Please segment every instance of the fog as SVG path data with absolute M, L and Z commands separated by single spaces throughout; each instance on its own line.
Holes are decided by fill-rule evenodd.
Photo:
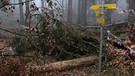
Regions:
M 65 20 L 71 19 L 71 21 L 70 22 L 74 24 L 78 24 L 84 26 L 86 26 L 97 25 L 95 13 L 95 11 L 89 9 L 89 8 L 91 5 L 99 3 L 99 1 L 91 0 L 71 0 L 72 2 L 72 4 L 68 4 L 69 0 L 52 0 L 52 1 L 57 3 L 57 1 L 59 2 L 58 7 L 61 8 L 64 15 Z M 128 13 L 118 13 L 122 10 L 127 10 L 129 5 L 127 2 L 127 0 L 116 0 L 114 1 L 110 1 L 107 3 L 112 3 L 116 2 L 117 4 L 118 9 L 116 10 L 110 10 L 112 11 L 108 10 L 110 11 L 109 13 L 107 9 L 105 12 L 106 12 L 104 16 L 106 21 L 106 24 L 111 23 L 115 23 L 121 21 L 126 21 L 128 18 Z M 15 9 L 14 13 L 10 13 L 10 11 L 6 12 L 2 9 L 1 8 L 0 14 L 1 12 L 0 16 L 1 20 L 3 20 L 6 25 L 15 26 L 13 25 L 18 25 L 20 24 L 16 22 L 18 18 L 19 20 L 20 18 L 19 5 L 16 5 L 16 9 Z M 44 7 L 48 7 L 47 4 L 46 0 L 42 2 L 44 2 L 45 3 L 40 2 L 43 0 L 34 0 L 35 4 L 39 7 L 41 7 L 43 5 Z M 18 3 L 18 0 L 10 0 L 11 3 Z M 25 3 L 23 6 L 23 14 L 25 14 L 26 10 L 25 9 Z M 68 11 L 69 9 L 70 11 Z M 68 13 L 70 12 L 70 14 Z M 24 16 L 26 15 L 22 15 Z M 72 8 L 71 6 L 72 5 Z
M 122 13 L 121 10 L 128 10 L 128 7 L 127 0 L 118 0 L 117 5 L 117 10 L 113 11 L 113 13 L 111 15 L 112 20 L 110 21 L 113 23 L 121 21 L 127 21 L 128 17 L 128 13 Z

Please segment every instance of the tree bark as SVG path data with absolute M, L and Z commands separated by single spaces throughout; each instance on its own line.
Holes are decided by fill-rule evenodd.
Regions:
M 89 65 L 91 65 L 98 61 L 98 57 L 96 56 L 91 56 L 87 57 L 81 58 L 69 60 L 56 62 L 48 64 L 46 64 L 42 66 L 33 66 L 29 68 L 33 68 L 31 69 L 35 72 L 42 71 L 47 71 L 45 72 L 50 71 L 59 71 L 66 70 L 78 67 Z
M 45 6 L 45 1 L 43 0 L 41 0 L 41 8 L 43 9 Z M 42 14 L 44 14 L 44 11 L 42 11 Z
M 72 0 L 68 0 L 68 18 L 67 16 L 68 20 L 67 18 L 68 22 L 72 23 Z
M 80 24 L 84 26 L 85 24 L 86 26 L 86 19 L 87 7 L 87 0 L 79 0 L 78 3 L 78 24 Z
M 87 13 L 87 0 L 83 0 L 82 3 L 82 16 L 81 14 L 82 21 L 82 25 L 84 25 L 85 27 L 87 20 L 86 22 L 87 18 L 87 15 L 86 17 Z
M 135 12 L 135 0 L 127 0 L 129 6 L 128 7 L 129 9 L 133 9 Z
M 127 0 L 128 6 L 129 11 L 131 9 L 135 11 L 135 0 Z M 134 19 L 134 17 L 128 16 L 128 20 L 130 21 L 130 20 Z
M 26 17 L 25 22 L 26 26 L 30 26 L 30 22 L 27 20 L 30 20 L 30 15 L 29 6 L 29 2 L 26 2 L 26 11 L 25 15 Z M 30 0 L 25 0 L 28 1 Z
M 20 25 L 25 25 L 24 16 L 23 11 L 23 7 L 22 6 L 24 5 L 20 4 L 19 5 L 20 13 Z M 19 3 L 21 3 L 22 3 L 22 0 L 19 0 Z
M 82 4 L 81 0 L 79 0 L 78 3 L 78 18 L 77 23 L 80 24 L 81 18 L 80 20 L 81 14 L 81 10 L 80 12 L 81 6 L 81 2 Z

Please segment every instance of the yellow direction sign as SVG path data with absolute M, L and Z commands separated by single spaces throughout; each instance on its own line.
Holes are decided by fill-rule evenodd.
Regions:
M 105 4 L 104 7 L 106 9 L 116 9 L 116 4 Z M 96 4 L 98 5 L 92 5 L 90 8 L 90 9 L 95 10 L 100 10 L 102 5 L 100 4 Z
M 100 24 L 104 24 L 105 22 L 104 18 L 97 18 L 97 20 L 96 21 Z
M 103 14 L 98 10 L 96 10 L 96 16 L 101 16 Z

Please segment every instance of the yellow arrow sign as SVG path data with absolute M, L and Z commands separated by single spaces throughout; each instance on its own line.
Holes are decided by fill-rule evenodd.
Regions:
M 96 10 L 96 16 L 101 16 L 103 14 L 98 10 Z
M 104 5 L 105 9 L 116 9 L 116 4 L 106 4 Z M 95 10 L 100 10 L 101 8 L 101 4 L 96 4 L 98 5 L 92 5 L 90 8 L 90 9 Z
M 100 24 L 104 24 L 105 22 L 104 18 L 97 18 L 97 22 Z

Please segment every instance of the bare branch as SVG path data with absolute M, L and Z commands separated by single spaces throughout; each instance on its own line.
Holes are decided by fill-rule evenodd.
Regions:
M 28 36 L 18 33 L 14 32 L 1 28 L 0 29 L 1 30 L 2 30 L 6 32 L 8 32 L 14 34 L 21 36 L 27 37 Z
M 22 3 L 17 3 L 7 4 L 10 5 L 15 5 L 22 4 L 28 2 L 33 1 L 35 0 L 28 0 L 30 1 L 20 2 Z
M 12 4 L 8 3 L 10 4 L 0 6 L 0 9 L 6 6 L 11 5 L 17 5 L 22 4 L 28 2 L 33 1 L 35 0 L 31 0 L 27 1 L 19 3 L 10 3 Z

